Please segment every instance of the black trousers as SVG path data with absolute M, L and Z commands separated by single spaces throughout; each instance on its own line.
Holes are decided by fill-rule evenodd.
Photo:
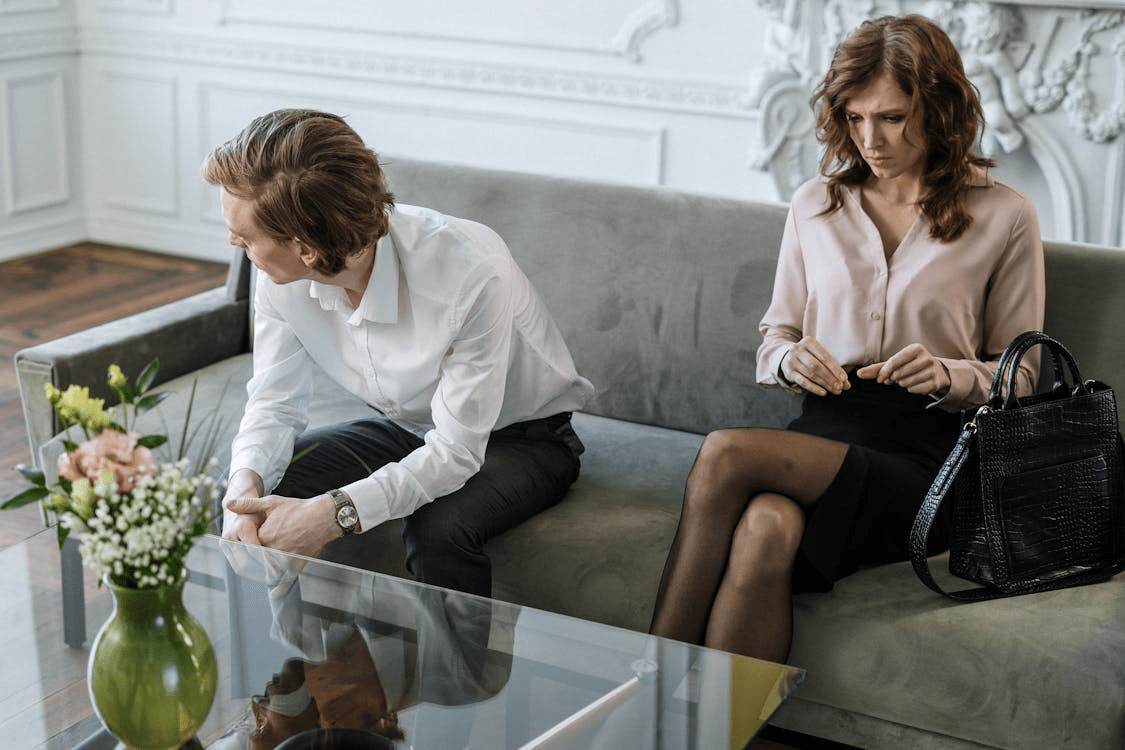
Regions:
M 578 476 L 583 445 L 571 427 L 569 412 L 546 418 L 514 424 L 491 434 L 481 469 L 462 488 L 421 507 L 400 521 L 408 569 L 419 581 L 486 597 L 491 593 L 491 564 L 482 547 L 492 538 L 559 502 Z M 422 439 L 386 418 L 358 420 L 308 432 L 297 439 L 294 456 L 313 445 L 318 446 L 291 464 L 274 493 L 294 497 L 310 497 L 361 479 L 383 465 L 400 460 L 423 444 Z

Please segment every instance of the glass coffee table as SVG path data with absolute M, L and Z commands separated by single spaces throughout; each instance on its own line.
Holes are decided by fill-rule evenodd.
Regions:
M 220 682 L 209 718 L 197 734 L 200 745 L 211 750 L 259 750 L 320 726 L 361 726 L 395 739 L 386 747 L 417 749 L 678 748 L 744 748 L 805 677 L 802 669 L 746 658 L 530 608 L 462 594 L 393 577 L 208 537 L 199 541 L 189 557 L 190 577 L 183 594 L 187 608 L 205 627 L 217 654 Z M 118 748 L 92 713 L 83 680 L 67 687 L 69 702 L 42 700 L 38 717 L 32 695 L 15 719 L 0 714 L 0 728 L 39 722 L 44 728 L 21 748 Z M 53 529 L 0 553 L 5 589 L 18 587 L 10 571 L 22 550 L 31 565 L 58 565 Z M 106 618 L 110 605 L 108 592 L 91 588 L 91 633 Z M 89 650 L 66 648 L 58 637 L 58 659 L 84 662 Z M 28 667 L 43 672 L 59 666 L 54 656 Z M 0 713 L 12 698 L 0 695 Z M 51 677 L 41 673 L 39 685 L 48 685 Z

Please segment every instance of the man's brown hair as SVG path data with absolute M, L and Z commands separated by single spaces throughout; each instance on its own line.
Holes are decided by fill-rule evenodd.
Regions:
M 831 66 L 811 100 L 817 112 L 817 139 L 826 146 L 820 169 L 827 178 L 830 203 L 827 214 L 839 209 L 843 202 L 843 186 L 861 185 L 872 173 L 851 138 L 845 110 L 850 97 L 888 70 L 913 103 L 912 116 L 920 114 L 927 148 L 921 211 L 930 224 L 931 236 L 944 241 L 955 240 L 973 221 L 966 207 L 966 195 L 972 183 L 973 166 L 990 167 L 994 161 L 974 154 L 973 149 L 985 123 L 977 91 L 965 75 L 960 54 L 944 31 L 934 23 L 916 14 L 866 21 L 837 48 Z
M 388 215 L 394 201 L 376 155 L 340 116 L 307 109 L 282 109 L 255 118 L 239 135 L 214 149 L 203 162 L 202 178 L 253 204 L 255 222 L 277 242 L 299 241 L 317 253 L 313 270 L 331 276 L 343 270 L 347 258 L 373 246 L 388 230 Z

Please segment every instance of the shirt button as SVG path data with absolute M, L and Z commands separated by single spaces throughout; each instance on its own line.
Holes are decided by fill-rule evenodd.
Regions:
M 870 319 L 874 321 L 879 321 L 882 317 L 880 313 L 874 312 L 870 314 Z

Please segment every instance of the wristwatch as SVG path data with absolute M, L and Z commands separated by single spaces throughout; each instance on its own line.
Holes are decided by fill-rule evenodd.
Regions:
M 335 503 L 336 515 L 336 521 L 343 530 L 345 535 L 354 532 L 358 525 L 359 520 L 357 511 L 350 497 L 345 493 L 337 489 L 328 490 L 328 493 L 333 499 Z

